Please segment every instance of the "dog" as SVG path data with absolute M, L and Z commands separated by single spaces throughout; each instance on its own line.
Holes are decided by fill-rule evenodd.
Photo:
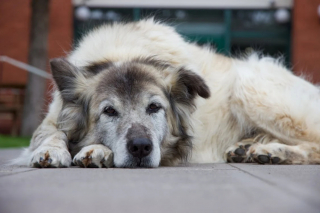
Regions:
M 172 166 L 183 162 L 200 163 L 215 163 L 230 162 L 234 163 L 255 162 L 263 164 L 320 164 L 320 89 L 300 77 L 296 76 L 278 60 L 270 57 L 264 57 L 254 53 L 242 58 L 233 58 L 224 56 L 207 47 L 202 47 L 186 41 L 171 27 L 151 19 L 147 19 L 133 23 L 119 23 L 101 26 L 87 34 L 67 57 L 50 60 L 51 69 L 56 88 L 48 114 L 33 135 L 29 148 L 25 150 L 16 162 L 33 167 L 68 167 L 73 164 L 82 167 L 147 167 Z

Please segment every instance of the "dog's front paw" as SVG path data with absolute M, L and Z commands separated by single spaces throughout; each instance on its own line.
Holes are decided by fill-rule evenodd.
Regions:
M 68 167 L 71 165 L 71 161 L 72 161 L 70 153 L 66 149 L 57 147 L 45 146 L 40 146 L 40 147 L 33 151 L 31 160 L 30 165 L 31 167 L 44 168 Z
M 73 162 L 75 165 L 86 168 L 88 167 L 91 168 L 100 168 L 104 167 L 109 168 L 113 166 L 113 154 L 111 150 L 105 146 L 103 145 L 97 144 L 95 145 L 90 145 L 85 147 L 81 149 L 79 153 L 74 157 Z

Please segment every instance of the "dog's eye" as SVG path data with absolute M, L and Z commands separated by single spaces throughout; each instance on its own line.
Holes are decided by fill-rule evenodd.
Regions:
M 158 112 L 161 107 L 156 105 L 156 104 L 153 103 L 149 105 L 147 109 L 147 112 L 150 113 L 154 113 Z
M 118 114 L 116 110 L 111 107 L 107 107 L 104 109 L 104 113 L 108 115 L 109 116 L 117 116 Z

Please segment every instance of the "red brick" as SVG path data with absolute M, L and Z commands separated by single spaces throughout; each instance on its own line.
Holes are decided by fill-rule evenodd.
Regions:
M 27 62 L 28 57 L 29 35 L 29 28 L 31 11 L 30 8 L 30 0 L 12 0 L 8 1 L 0 1 L 0 55 L 6 55 L 20 61 Z M 17 68 L 5 63 L 3 66 L 2 78 L 0 79 L 2 82 L 22 84 L 26 82 L 27 76 L 26 71 Z
M 0 1 L 0 55 L 6 55 L 22 62 L 28 63 L 28 53 L 30 29 L 31 9 L 31 0 L 10 0 L 6 1 Z M 65 52 L 70 51 L 72 44 L 73 28 L 72 24 L 73 20 L 72 16 L 73 8 L 71 0 L 55 0 L 50 2 L 50 15 L 48 43 L 48 57 L 51 58 L 65 55 Z M 25 84 L 27 80 L 27 72 L 6 63 L 1 66 L 3 66 L 2 79 L 0 75 L 1 83 L 10 83 Z M 48 65 L 47 71 L 49 71 L 49 63 Z
M 30 29 L 31 9 L 31 0 L 6 0 L 0 2 L 0 55 L 6 55 L 17 60 L 28 63 L 28 53 Z M 73 34 L 73 16 L 72 18 L 73 10 L 72 0 L 50 0 L 50 10 L 48 44 L 48 58 L 52 58 L 62 56 L 67 52 L 71 50 Z M 26 85 L 28 72 L 15 67 L 6 63 L 0 63 L 0 83 L 13 84 L 19 84 Z M 3 123 L 0 127 L 0 133 L 8 133 L 12 122 L 3 118 L 3 113 L 0 118 L 0 123 Z M 45 97 L 46 101 L 44 108 L 46 112 L 48 104 L 50 101 L 50 89 L 53 83 L 48 81 L 46 95 Z M 49 62 L 46 70 L 49 71 Z
M 295 0 L 294 4 L 293 17 L 293 40 L 292 44 L 293 58 L 294 71 L 298 74 L 303 73 L 313 77 L 313 83 L 320 83 L 320 18 L 317 13 L 317 9 L 320 4 L 320 0 Z

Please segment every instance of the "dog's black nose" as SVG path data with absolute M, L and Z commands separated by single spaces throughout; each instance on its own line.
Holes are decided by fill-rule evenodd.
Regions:
M 127 148 L 129 152 L 132 156 L 140 158 L 140 159 L 147 156 L 151 153 L 152 149 L 152 144 L 151 140 L 150 140 L 146 138 L 136 138 L 131 140 L 130 140 L 127 145 Z

